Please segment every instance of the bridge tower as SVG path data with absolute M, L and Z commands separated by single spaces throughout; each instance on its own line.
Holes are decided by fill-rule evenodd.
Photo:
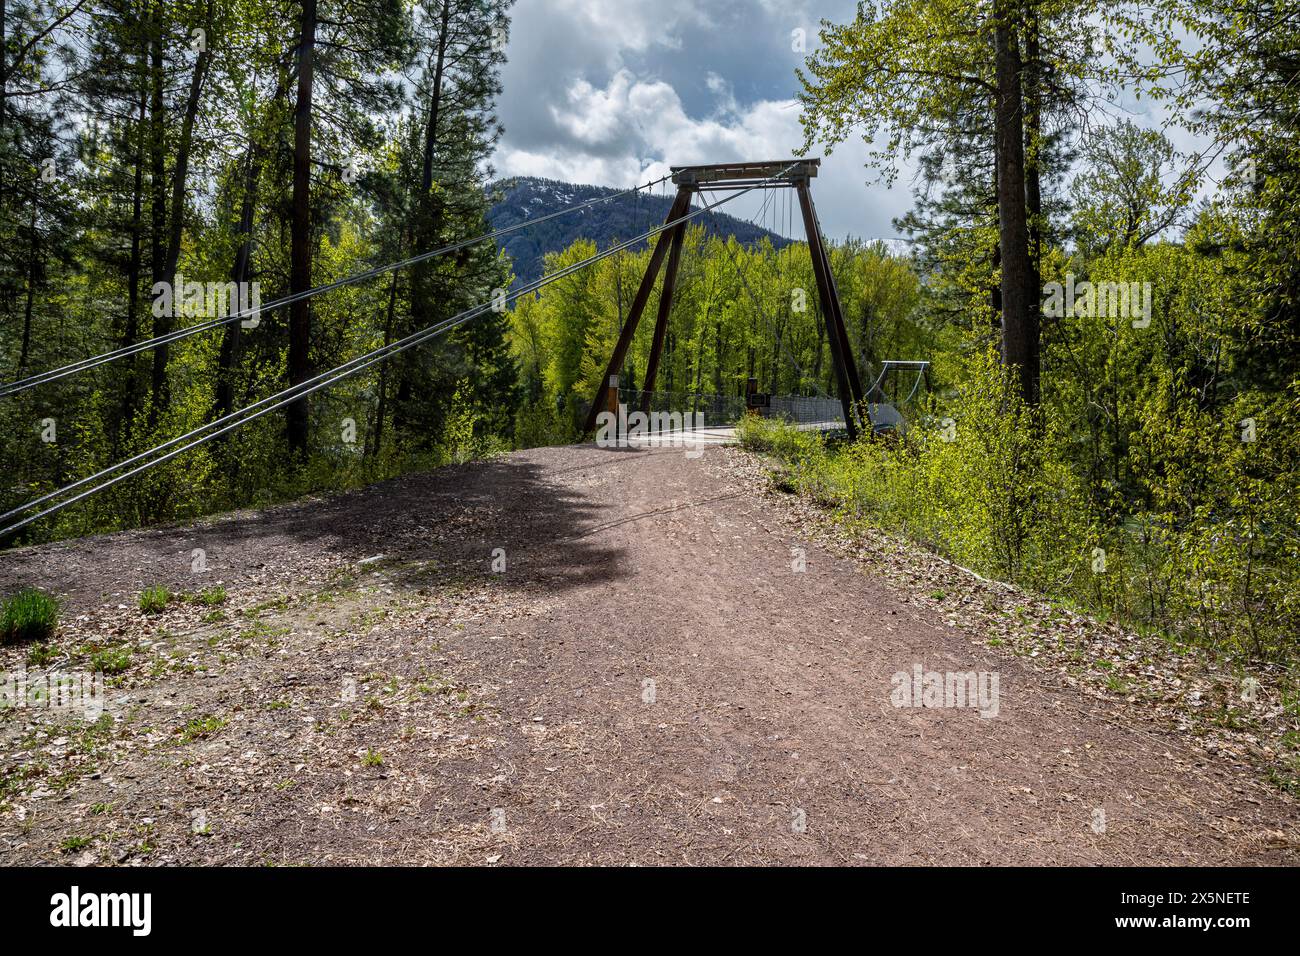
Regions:
M 832 361 L 849 436 L 856 438 L 859 422 L 871 430 L 865 407 L 865 396 L 852 353 L 836 285 L 809 185 L 819 170 L 819 158 L 672 167 L 672 180 L 679 189 L 664 221 L 668 224 L 688 214 L 694 195 L 720 190 L 789 188 L 796 191 L 800 205 Z M 671 310 L 686 222 L 681 222 L 659 234 L 645 272 L 592 404 L 585 431 L 594 432 L 600 411 L 618 411 L 618 377 L 631 342 L 660 271 L 667 261 L 648 363 L 642 388 L 642 411 L 649 411 Z

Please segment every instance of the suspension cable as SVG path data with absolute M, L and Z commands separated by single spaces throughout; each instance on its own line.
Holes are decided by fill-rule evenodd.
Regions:
M 799 372 L 801 381 L 810 381 L 813 387 L 822 397 L 829 398 L 814 377 L 810 377 L 791 353 L 780 335 L 776 333 L 775 326 L 750 286 L 744 273 L 731 250 L 728 242 L 723 239 L 723 247 L 745 290 L 760 315 L 787 357 Z M 765 201 L 764 210 L 767 205 Z
M 0 517 L 4 521 L 139 462 L 134 468 L 110 478 L 74 496 L 0 529 L 0 539 L 143 471 L 165 462 L 195 447 L 406 350 L 419 345 L 492 309 L 495 300 L 475 306 L 397 341 L 373 350 L 329 371 L 299 383 L 100 471 L 10 510 Z M 519 288 L 503 298 L 508 301 L 538 290 L 548 284 L 628 248 L 735 199 L 761 184 L 757 184 L 687 213 L 635 237 Z M 147 461 L 143 460 L 170 448 L 167 453 Z
M 415 255 L 404 260 L 373 268 L 330 283 L 287 295 L 268 303 L 209 320 L 101 354 L 83 359 L 0 386 L 0 399 L 89 369 L 237 321 L 258 317 L 263 313 L 339 288 L 348 286 L 476 244 L 494 239 L 546 221 L 648 189 L 670 177 L 665 176 L 657 180 L 617 193 L 589 200 L 539 217 L 526 219 L 512 225 Z

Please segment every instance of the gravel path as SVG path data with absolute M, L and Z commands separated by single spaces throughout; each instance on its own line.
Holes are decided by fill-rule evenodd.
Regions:
M 34 583 L 66 596 L 64 623 L 46 668 L 81 670 L 95 653 L 127 652 L 105 691 L 109 718 L 92 725 L 28 707 L 0 715 L 0 862 L 136 864 L 388 863 L 1225 864 L 1300 861 L 1300 809 L 1241 763 L 1210 757 L 1137 707 L 1095 698 L 914 599 L 920 580 L 869 574 L 788 522 L 782 501 L 762 494 L 735 450 L 607 450 L 584 446 L 535 450 L 384 483 L 355 493 L 187 526 L 138 531 L 0 555 L 0 592 Z M 917 664 L 922 673 L 974 674 L 986 697 L 970 706 L 895 706 Z M 179 599 L 157 616 L 138 611 L 135 595 L 151 584 L 194 593 L 220 584 L 228 597 L 213 607 Z M 26 648 L 1 648 L 0 671 L 22 668 Z

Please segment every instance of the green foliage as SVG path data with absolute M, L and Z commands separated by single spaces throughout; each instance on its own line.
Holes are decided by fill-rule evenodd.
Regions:
M 147 614 L 154 614 L 161 613 L 167 606 L 173 597 L 171 593 L 164 585 L 154 585 L 143 590 L 138 597 L 138 606 L 141 611 Z
M 26 588 L 4 601 L 0 614 L 0 643 L 35 641 L 44 641 L 53 635 L 58 625 L 59 605 L 58 600 L 38 589 Z
M 1168 408 L 1169 389 L 1155 388 L 1130 416 L 1120 477 L 1094 476 L 1076 453 L 1089 449 L 1067 402 L 1027 410 L 1006 390 L 1002 372 L 991 355 L 974 357 L 957 396 L 899 440 L 869 439 L 828 451 L 819 440 L 782 423 L 747 417 L 739 432 L 746 447 L 775 456 L 786 464 L 782 482 L 837 509 L 840 516 L 906 534 L 973 570 L 1053 594 L 1103 613 L 1233 654 L 1286 658 L 1295 654 L 1300 613 L 1295 584 L 1300 578 L 1300 550 L 1296 548 L 1298 443 L 1283 423 L 1286 406 L 1234 403 L 1227 415 L 1207 415 L 1190 405 Z M 1248 408 L 1255 414 L 1256 440 L 1242 441 L 1239 423 Z
M 768 423 L 745 428 L 746 441 L 789 460 L 783 481 L 837 504 L 846 516 L 900 530 L 981 571 L 1039 587 L 1116 617 L 1235 654 L 1294 659 L 1300 627 L 1300 441 L 1293 423 L 1300 405 L 1300 270 L 1296 226 L 1300 204 L 1300 115 L 1293 57 L 1300 20 L 1279 0 L 1163 0 L 1143 5 L 886 1 L 860 7 L 848 23 L 823 25 L 821 43 L 800 72 L 805 142 L 832 147 L 859 133 L 871 143 L 870 162 L 892 175 L 902 155 L 919 154 L 918 207 L 897 225 L 919 238 L 916 266 L 926 276 L 916 309 L 941 386 L 934 406 L 898 444 L 873 441 L 812 456 Z M 1028 222 L 1037 279 L 1142 290 L 1149 314 L 1085 308 L 1041 317 L 1041 404 L 1028 409 L 1009 399 L 988 352 L 1002 338 L 998 240 L 1001 208 L 994 200 L 994 104 L 1003 76 L 994 74 L 994 28 L 1017 49 L 1024 106 L 1026 170 L 1034 172 Z M 1171 239 L 1199 185 L 1203 156 L 1182 157 L 1161 133 L 1125 122 L 1089 124 L 1110 84 L 1167 98 L 1190 129 L 1231 148 L 1229 174 L 1178 242 Z
M 66 838 L 60 843 L 60 850 L 65 853 L 70 853 L 82 850 L 89 846 L 93 843 L 95 838 L 91 836 L 74 835 Z
M 35 668 L 44 667 L 53 661 L 57 656 L 57 650 L 53 645 L 46 643 L 35 643 L 28 651 L 26 659 L 27 666 Z
M 55 19 L 45 5 L 20 2 L 6 7 L 6 93 L 0 148 L 0 221 L 0 359 L 9 381 L 217 316 L 154 314 L 153 286 L 177 272 L 190 282 L 256 281 L 263 304 L 289 291 L 293 207 L 295 68 L 302 5 L 200 4 L 72 5 Z M 307 156 L 311 283 L 318 286 L 488 231 L 487 162 L 500 132 L 494 113 L 510 4 L 505 0 L 460 0 L 444 5 L 382 0 L 320 0 L 317 15 L 311 154 Z M 285 415 L 269 415 L 123 482 L 21 532 L 17 542 L 46 540 L 180 519 L 372 481 L 509 444 L 519 401 L 518 374 L 506 337 L 509 316 L 492 311 L 388 362 L 379 363 L 310 397 L 306 453 L 286 455 Z M 0 457 L 15 477 L 0 487 L 1 511 L 174 438 L 285 387 L 290 342 L 305 344 L 280 311 L 264 311 L 255 329 L 232 323 L 12 397 L 0 406 Z M 480 303 L 510 284 L 510 264 L 487 242 L 416 268 L 312 297 L 305 347 L 309 371 L 321 372 Z M 458 389 L 474 420 L 475 440 L 444 440 L 443 429 Z M 206 54 L 192 41 L 204 29 Z M 48 159 L 55 179 L 41 178 Z
M 1100 253 L 1114 246 L 1140 246 L 1173 226 L 1191 200 L 1195 179 L 1184 172 L 1186 160 L 1160 131 L 1144 129 L 1129 121 L 1123 121 L 1114 127 L 1100 130 L 1087 157 L 1087 166 L 1073 182 L 1074 232 L 1082 244 Z
M 467 399 L 468 386 L 463 383 L 454 393 L 451 408 L 447 416 L 443 440 L 446 457 L 453 463 L 462 464 L 475 458 L 480 448 L 475 432 L 477 416 Z
M 193 718 L 177 731 L 181 743 L 187 743 L 210 737 L 218 732 L 228 724 L 228 720 L 214 715 L 208 715 L 201 717 Z
M 801 466 L 807 462 L 823 463 L 826 453 L 821 433 L 814 431 L 805 431 L 783 421 L 763 418 L 747 414 L 741 418 L 737 426 L 737 438 L 743 446 L 757 452 L 772 455 L 793 466 Z
M 1089 532 L 1081 511 L 1082 496 L 1068 468 L 1044 454 L 1050 443 L 1041 438 L 1059 427 L 1023 406 L 1006 390 L 1003 374 L 992 355 L 977 355 L 958 398 L 945 409 L 945 420 L 933 417 L 909 430 L 905 439 L 870 438 L 839 450 L 826 451 L 816 437 L 782 424 L 753 418 L 740 435 L 746 446 L 771 453 L 791 464 L 790 483 L 847 515 L 914 537 L 958 561 L 1000 576 L 1049 589 L 1076 574 L 1086 553 Z
M 697 396 L 743 397 L 746 380 L 755 376 L 763 390 L 775 394 L 808 395 L 833 392 L 835 381 L 806 243 L 792 243 L 777 249 L 765 241 L 750 246 L 709 236 L 704 225 L 687 229 L 666 340 L 655 385 L 669 411 L 694 412 Z M 520 300 L 511 314 L 511 342 L 521 374 L 526 403 L 517 421 L 516 443 L 524 446 L 576 439 L 649 259 L 649 250 L 616 254 Z M 934 336 L 915 316 L 921 284 L 909 258 L 891 253 L 884 244 L 849 241 L 831 249 L 832 265 L 862 378 L 873 381 L 882 358 L 928 354 Z M 622 387 L 635 391 L 644 382 L 652 345 L 658 296 L 652 296 L 630 345 L 620 374 Z M 548 272 L 559 270 L 596 254 L 595 244 L 584 241 L 546 259 Z
M 130 649 L 121 647 L 101 650 L 92 654 L 89 662 L 91 671 L 98 671 L 108 675 L 122 672 L 130 667 L 132 656 Z
M 222 604 L 227 600 L 227 593 L 224 586 L 215 586 L 210 588 L 205 589 L 194 596 L 195 603 L 210 607 Z
M 527 448 L 571 443 L 579 440 L 578 429 L 571 421 L 561 416 L 554 402 L 542 398 L 521 408 L 517 416 L 515 427 L 515 440 L 519 448 Z

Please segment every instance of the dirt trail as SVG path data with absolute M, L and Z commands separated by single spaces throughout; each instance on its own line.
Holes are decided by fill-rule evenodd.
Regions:
M 786 530 L 775 503 L 729 475 L 727 450 L 712 448 L 697 460 L 671 449 L 628 451 L 575 447 L 537 450 L 386 483 L 356 493 L 180 528 L 133 532 L 0 556 L 0 591 L 34 583 L 68 595 L 56 664 L 75 670 L 95 649 L 129 648 L 129 663 L 106 692 L 112 720 L 90 730 L 17 709 L 0 722 L 0 862 L 155 863 L 727 863 L 1156 864 L 1293 863 L 1300 859 L 1300 809 L 1247 770 L 1207 758 L 1123 703 L 1103 704 L 907 600 L 907 593 Z M 996 716 L 970 708 L 894 707 L 891 677 L 920 663 L 925 671 L 997 674 Z M 221 580 L 229 598 L 218 610 L 181 603 L 152 618 L 135 609 L 135 595 L 150 584 L 191 592 Z M 22 666 L 22 650 L 2 648 L 0 671 Z M 208 571 L 191 572 L 193 549 L 203 549 Z M 791 548 L 805 549 L 806 571 L 794 571 Z

